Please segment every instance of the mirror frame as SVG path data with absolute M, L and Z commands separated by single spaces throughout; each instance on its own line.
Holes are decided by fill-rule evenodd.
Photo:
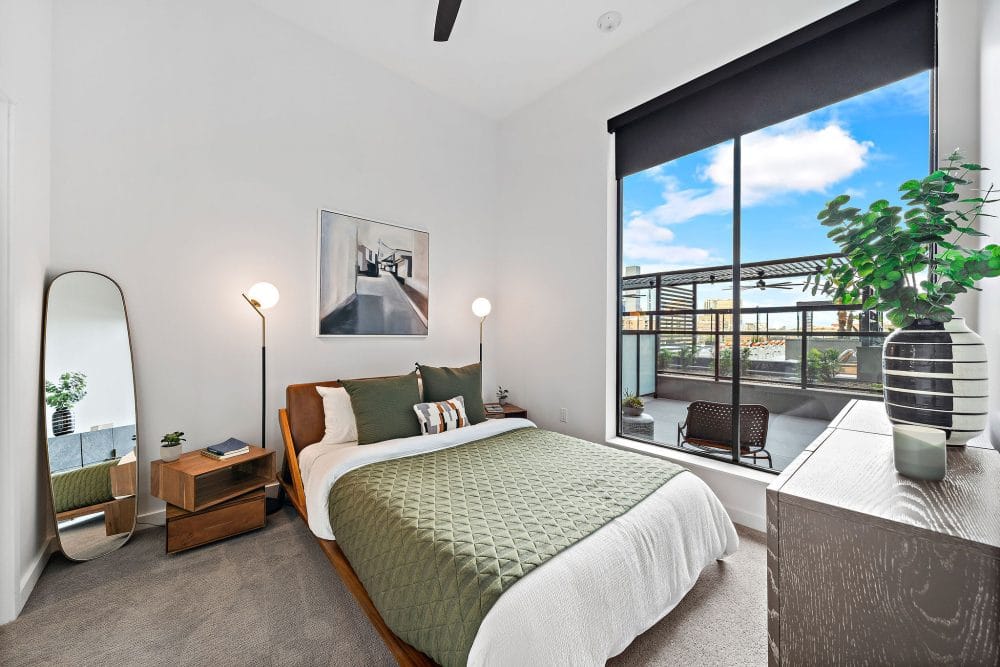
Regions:
M 43 304 L 42 331 L 42 339 L 39 373 L 39 404 L 41 408 L 39 422 L 42 449 L 46 466 L 46 476 L 48 491 L 48 513 L 51 519 L 50 525 L 54 533 L 54 539 L 60 553 L 68 560 L 74 562 L 85 562 L 99 558 L 115 551 L 125 545 L 134 535 L 138 522 L 139 504 L 139 446 L 141 438 L 139 434 L 140 414 L 136 382 L 135 359 L 131 328 L 124 292 L 118 282 L 107 275 L 96 271 L 83 269 L 60 272 L 46 282 Z M 105 551 L 87 558 L 75 557 L 67 553 L 63 547 L 56 517 L 54 496 L 51 479 L 51 464 L 49 453 L 45 412 L 45 367 L 48 338 L 49 301 L 52 285 L 60 278 L 72 274 L 90 274 L 102 277 L 111 283 L 117 289 L 121 299 L 129 349 L 132 380 L 132 395 L 135 417 L 136 437 L 134 450 L 136 454 L 136 479 L 135 508 L 131 528 L 124 539 Z

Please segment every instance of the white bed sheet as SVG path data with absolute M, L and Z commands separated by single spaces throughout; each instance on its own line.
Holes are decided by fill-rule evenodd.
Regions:
M 705 565 L 735 552 L 740 541 L 724 507 L 707 485 L 690 472 L 682 472 L 630 510 L 527 574 L 503 594 L 484 618 L 470 652 L 469 666 L 530 665 L 600 665 L 626 648 L 634 638 L 663 618 L 689 592 Z M 329 492 L 339 476 L 368 463 L 443 449 L 534 424 L 526 419 L 494 420 L 437 435 L 406 438 L 362 446 L 352 443 L 307 446 L 299 456 L 310 528 L 319 538 L 334 539 L 327 508 Z

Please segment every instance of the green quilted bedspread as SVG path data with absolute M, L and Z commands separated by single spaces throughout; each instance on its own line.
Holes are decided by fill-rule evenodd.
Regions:
M 54 505 L 56 513 L 89 506 L 108 501 L 113 499 L 110 477 L 109 468 L 118 464 L 120 459 L 116 458 L 79 468 L 54 474 L 51 478 Z
M 525 428 L 439 451 L 370 464 L 347 473 L 334 484 L 329 496 L 329 511 L 335 538 L 393 633 L 445 666 L 464 665 L 482 620 L 502 593 L 530 571 L 633 507 L 684 469 L 674 464 L 538 429 Z

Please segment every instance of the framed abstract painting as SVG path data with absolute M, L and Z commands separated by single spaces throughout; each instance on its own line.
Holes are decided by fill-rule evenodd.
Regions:
M 426 336 L 428 332 L 429 252 L 429 232 L 370 220 L 330 210 L 319 210 L 318 223 L 318 283 L 317 336 Z

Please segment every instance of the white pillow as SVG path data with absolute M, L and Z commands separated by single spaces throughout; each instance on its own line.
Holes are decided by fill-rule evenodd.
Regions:
M 319 444 L 339 444 L 347 442 L 356 442 L 358 438 L 356 421 L 349 394 L 343 387 L 333 387 L 317 386 L 316 389 L 322 398 L 325 418 L 325 431 L 323 439 Z

